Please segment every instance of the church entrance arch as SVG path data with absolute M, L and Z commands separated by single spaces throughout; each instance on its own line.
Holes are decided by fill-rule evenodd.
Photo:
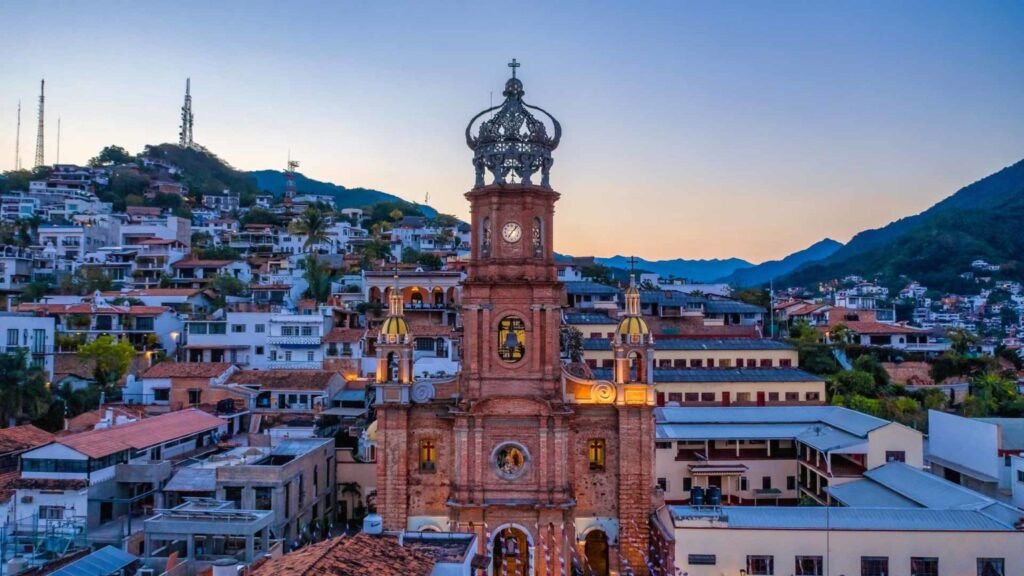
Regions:
M 584 572 L 589 575 L 598 576 L 609 576 L 609 551 L 607 534 L 603 530 L 595 529 L 588 532 L 585 536 L 584 553 L 585 553 L 586 565 Z
M 493 533 L 490 548 L 492 559 L 490 576 L 533 576 L 533 539 L 526 529 L 516 524 L 504 524 Z

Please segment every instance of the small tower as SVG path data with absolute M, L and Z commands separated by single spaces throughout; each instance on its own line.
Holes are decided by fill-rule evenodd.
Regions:
M 388 316 L 381 326 L 377 346 L 377 366 L 376 383 L 381 384 L 396 384 L 411 385 L 413 377 L 413 340 L 408 323 L 404 317 L 403 300 L 398 283 L 397 268 L 394 277 L 394 285 L 389 298 L 389 309 Z M 407 395 L 402 402 L 408 402 Z
M 614 383 L 619 384 L 640 383 L 653 385 L 654 347 L 654 339 L 640 312 L 640 292 L 636 285 L 635 274 L 631 270 L 630 285 L 625 294 L 625 312 L 617 328 L 612 344 L 614 359 Z
M 194 116 L 192 110 L 192 99 L 190 93 L 190 78 L 186 78 L 186 89 L 184 99 L 184 103 L 181 109 L 181 125 L 179 135 L 179 146 L 183 148 L 194 148 L 193 131 Z
M 44 140 L 45 124 L 44 120 L 45 88 L 45 80 L 41 80 L 40 94 L 38 104 L 38 116 L 37 137 L 34 166 L 36 168 L 44 165 Z

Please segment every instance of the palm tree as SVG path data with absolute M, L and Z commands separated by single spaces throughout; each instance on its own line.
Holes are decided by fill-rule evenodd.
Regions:
M 327 263 L 316 258 L 315 254 L 310 258 L 306 259 L 303 264 L 304 268 L 303 276 L 308 285 L 305 295 L 313 299 L 318 303 L 326 302 L 330 297 L 333 278 L 332 271 Z
M 291 233 L 305 236 L 304 249 L 307 252 L 311 252 L 312 248 L 318 244 L 325 243 L 328 239 L 328 221 L 320 211 L 310 206 L 303 214 L 293 221 L 289 227 Z

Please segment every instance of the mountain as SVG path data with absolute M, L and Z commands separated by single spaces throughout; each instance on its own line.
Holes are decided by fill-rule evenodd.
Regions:
M 717 281 L 740 287 L 754 286 L 767 283 L 772 279 L 777 278 L 795 270 L 805 264 L 827 258 L 843 247 L 842 243 L 826 238 L 803 250 L 791 254 L 780 260 L 767 261 L 751 267 L 738 269 L 731 274 L 718 279 Z
M 694 282 L 707 282 L 733 273 L 738 270 L 753 267 L 752 263 L 736 258 L 727 259 L 695 260 L 680 259 L 651 261 L 637 258 L 637 268 L 656 273 L 664 277 L 673 276 L 687 279 Z M 594 258 L 597 263 L 607 266 L 626 269 L 630 269 L 629 257 L 617 255 L 609 258 Z
M 848 244 L 825 259 L 804 265 L 776 284 L 781 285 L 806 286 L 850 274 L 880 278 L 885 282 L 898 283 L 901 274 L 941 291 L 968 291 L 970 282 L 959 277 L 960 272 L 969 271 L 972 260 L 983 259 L 1003 266 L 1002 276 L 1017 279 L 1023 274 L 1024 235 L 1020 231 L 1024 216 L 1024 160 L 994 174 L 963 188 L 920 214 L 899 220 L 883 228 L 863 232 L 855 236 Z
M 318 181 L 307 177 L 300 173 L 295 173 L 295 186 L 299 193 L 326 195 L 333 197 L 338 208 L 360 208 L 382 202 L 396 202 L 406 204 L 413 204 L 397 196 L 377 190 L 364 188 L 347 188 L 343 186 L 327 182 Z M 261 170 L 248 173 L 255 181 L 258 188 L 279 196 L 283 194 L 285 189 L 285 172 L 272 170 Z M 432 218 L 437 216 L 437 211 L 427 205 L 415 204 L 426 216 Z

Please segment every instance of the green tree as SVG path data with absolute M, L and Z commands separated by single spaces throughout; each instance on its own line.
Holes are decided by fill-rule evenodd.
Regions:
M 17 171 L 8 171 L 3 173 L 3 178 L 0 178 L 0 192 L 4 193 L 14 191 L 29 191 L 29 183 L 33 178 L 32 172 L 28 170 L 19 170 Z
M 241 225 L 258 224 L 278 224 L 278 218 L 274 213 L 262 208 L 252 208 L 245 213 L 239 220 Z
M 132 162 L 134 158 L 124 148 L 116 145 L 112 145 L 103 148 L 99 154 L 88 161 L 89 166 L 95 167 L 124 164 Z
M 316 258 L 308 258 L 303 261 L 304 272 L 303 277 L 308 285 L 304 295 L 313 299 L 318 303 L 326 302 L 330 298 L 331 292 L 331 286 L 333 279 L 332 271 L 326 262 Z
M 845 370 L 833 376 L 830 391 L 833 396 L 852 396 L 857 395 L 865 397 L 878 397 L 878 391 L 874 379 L 870 373 L 854 370 Z
M 119 340 L 107 335 L 103 335 L 88 343 L 81 345 L 78 350 L 78 356 L 84 360 L 95 361 L 94 378 L 102 390 L 119 381 L 122 376 L 126 373 L 135 355 L 135 350 L 131 343 L 126 340 Z
M 242 296 L 246 294 L 248 288 L 245 282 L 233 276 L 226 274 L 219 274 L 212 279 L 210 285 L 212 289 L 222 296 Z
M 880 362 L 875 357 L 870 354 L 863 354 L 854 360 L 853 365 L 853 370 L 867 373 L 871 375 L 877 389 L 884 389 L 890 385 L 890 378 L 888 373 Z
M 26 354 L 23 350 L 13 353 L 0 354 L 0 412 L 1 420 L 9 425 L 14 425 L 23 420 L 33 420 L 45 414 L 52 400 L 45 381 L 45 374 L 37 368 L 28 367 Z
M 771 309 L 771 297 L 768 290 L 761 288 L 746 288 L 732 292 L 732 297 L 742 302 L 758 306 L 768 311 Z
M 801 319 L 794 322 L 789 329 L 789 338 L 799 344 L 813 345 L 818 344 L 821 340 L 821 334 L 805 320 Z
M 316 245 L 326 243 L 329 238 L 328 231 L 329 224 L 322 212 L 312 207 L 306 209 L 304 213 L 292 222 L 289 228 L 291 233 L 305 236 L 303 247 L 306 252 L 312 252 L 312 248 Z
M 966 356 L 972 347 L 977 344 L 978 340 L 977 336 L 963 329 L 955 328 L 947 331 L 947 337 L 950 342 L 950 349 L 956 354 L 962 356 Z
M 839 323 L 829 328 L 829 340 L 833 343 L 842 346 L 851 343 L 854 335 L 847 325 L 843 323 Z

